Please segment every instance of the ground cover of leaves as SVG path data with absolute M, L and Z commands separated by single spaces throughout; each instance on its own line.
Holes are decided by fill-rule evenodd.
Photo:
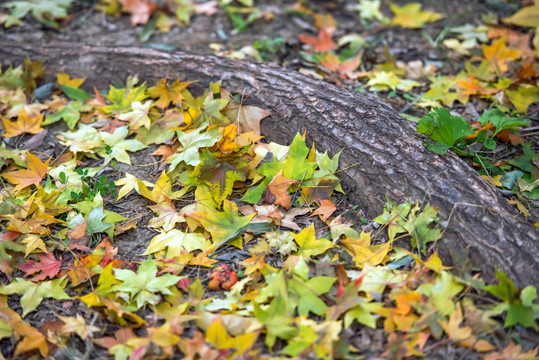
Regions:
M 327 154 L 307 145 L 299 133 L 291 144 L 267 144 L 260 135 L 259 123 L 269 113 L 247 105 L 240 94 L 231 94 L 214 83 L 202 94 L 192 95 L 192 78 L 144 85 L 134 75 L 123 83 L 89 93 L 81 89 L 85 81 L 59 73 L 55 84 L 41 84 L 42 64 L 28 60 L 18 67 L 4 68 L 0 78 L 0 109 L 2 113 L 0 237 L 1 278 L 0 295 L 0 348 L 3 357 L 91 358 L 105 356 L 125 359 L 186 357 L 195 359 L 296 357 L 305 358 L 437 358 L 534 359 L 537 353 L 537 321 L 539 310 L 534 286 L 517 289 L 503 273 L 498 273 L 498 283 L 485 285 L 469 260 L 463 257 L 454 270 L 442 265 L 434 244 L 443 236 L 436 209 L 422 203 L 386 204 L 386 211 L 374 220 L 355 217 L 356 209 L 339 193 L 338 154 Z M 460 62 L 460 73 L 449 73 L 446 63 L 424 61 L 400 63 L 388 51 L 385 60 L 373 66 L 364 60 L 376 45 L 376 33 L 389 26 L 419 28 L 440 19 L 442 15 L 414 5 L 380 7 L 380 1 L 360 1 L 352 10 L 373 33 L 342 34 L 329 11 L 320 14 L 316 3 L 299 3 L 290 12 L 307 29 L 316 31 L 317 36 L 299 35 L 301 62 L 291 61 L 300 71 L 348 86 L 376 90 L 418 122 L 418 130 L 432 139 L 424 145 L 441 154 L 450 149 L 472 160 L 486 179 L 510 195 L 525 216 L 537 198 L 537 173 L 533 123 L 537 110 L 537 45 L 524 27 L 536 26 L 536 4 L 504 16 L 503 24 L 516 24 L 523 28 L 500 27 L 496 18 L 484 16 L 485 25 L 457 28 L 448 25 L 430 45 L 447 50 L 447 59 Z M 180 0 L 154 6 L 152 1 L 102 1 L 100 9 L 111 14 L 129 13 L 132 25 L 146 25 L 140 36 L 168 30 L 161 24 L 186 25 L 202 5 Z M 52 14 L 50 2 L 12 1 L 2 5 L 11 12 L 0 20 L 8 27 L 29 14 L 47 26 L 60 29 L 72 2 L 65 0 Z M 206 2 L 205 16 L 212 16 L 211 8 L 228 14 L 237 32 L 272 17 L 246 0 L 240 4 Z M 274 57 L 286 63 L 288 55 L 287 40 L 269 39 L 232 51 L 213 45 L 220 55 Z M 422 106 L 433 111 L 420 119 Z

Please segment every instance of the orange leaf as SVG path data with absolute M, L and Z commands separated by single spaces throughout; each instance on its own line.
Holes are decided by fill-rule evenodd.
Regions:
M 506 48 L 505 40 L 501 38 L 496 40 L 490 45 L 483 45 L 483 52 L 486 59 L 490 61 L 491 66 L 495 71 L 504 72 L 508 71 L 507 61 L 511 61 L 515 60 L 519 57 L 521 52 L 514 49 L 510 49 Z
M 28 169 L 25 169 L 8 172 L 1 175 L 11 183 L 18 185 L 14 188 L 14 192 L 17 192 L 22 189 L 33 184 L 38 186 L 41 181 L 46 174 L 48 169 L 48 165 L 50 161 L 50 158 L 44 163 L 36 156 L 28 152 L 27 157 L 27 161 Z
M 148 0 L 119 0 L 122 5 L 125 12 L 131 13 L 131 23 L 133 27 L 139 24 L 146 24 L 148 21 L 151 15 L 157 8 L 156 4 Z
M 315 37 L 301 34 L 299 36 L 299 40 L 304 43 L 308 45 L 314 45 L 314 51 L 319 52 L 323 52 L 332 50 L 336 48 L 337 46 L 333 41 L 329 32 L 325 29 L 321 29 L 319 33 L 318 37 Z
M 43 120 L 43 114 L 39 114 L 32 118 L 28 114 L 24 108 L 18 115 L 17 121 L 13 122 L 7 119 L 3 119 L 4 126 L 6 131 L 2 136 L 5 137 L 12 137 L 20 135 L 26 133 L 36 134 L 42 131 L 44 129 L 40 126 Z
M 313 212 L 311 216 L 318 215 L 319 215 L 321 220 L 326 221 L 336 210 L 336 208 L 332 200 L 320 200 L 320 206 L 317 210 Z
M 291 208 L 291 197 L 288 191 L 289 187 L 293 184 L 299 183 L 298 181 L 289 179 L 282 175 L 283 170 L 281 170 L 271 181 L 268 185 L 268 190 L 276 197 L 274 202 L 276 205 L 280 205 L 287 209 Z

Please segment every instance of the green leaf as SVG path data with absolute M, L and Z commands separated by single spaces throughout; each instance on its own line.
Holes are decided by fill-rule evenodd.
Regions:
M 190 252 L 197 250 L 205 251 L 210 246 L 209 241 L 205 238 L 203 234 L 197 233 L 188 233 L 177 229 L 173 229 L 167 232 L 163 232 L 157 235 L 152 239 L 143 255 L 147 255 L 167 249 L 167 253 L 166 255 L 169 259 L 180 255 L 184 249 Z
M 115 129 L 114 133 L 110 133 L 101 131 L 99 135 L 104 146 L 98 151 L 99 155 L 105 158 L 105 164 L 114 159 L 126 164 L 131 165 L 130 158 L 127 151 L 135 152 L 144 148 L 147 147 L 139 141 L 134 139 L 125 139 L 127 136 L 129 131 L 126 126 L 122 126 Z M 107 145 L 110 146 L 110 152 L 107 151 Z
M 446 144 L 448 147 L 452 147 L 457 141 L 465 137 L 475 133 L 471 130 L 471 126 L 465 120 L 460 117 L 451 115 L 448 109 L 444 108 L 437 108 L 418 121 L 417 131 L 428 136 L 432 139 L 440 143 Z
M 180 153 L 174 154 L 167 159 L 167 161 L 170 165 L 168 172 L 172 172 L 182 161 L 187 165 L 196 166 L 201 162 L 199 153 L 199 149 L 212 146 L 222 138 L 222 133 L 216 129 L 204 132 L 202 128 L 199 128 L 187 133 L 180 131 L 176 132 L 178 139 L 182 146 L 178 149 Z
M 62 84 L 61 88 L 65 95 L 71 99 L 73 100 L 86 101 L 92 98 L 87 92 L 81 89 L 67 86 Z
M 516 128 L 522 126 L 526 126 L 530 124 L 528 120 L 517 118 L 508 117 L 503 114 L 499 109 L 490 109 L 485 111 L 479 119 L 479 121 L 483 126 L 488 122 L 493 125 L 496 129 L 495 134 L 496 134 L 503 130 Z
M 20 301 L 23 311 L 22 317 L 25 317 L 27 314 L 36 309 L 44 298 L 52 298 L 59 300 L 70 299 L 69 295 L 65 293 L 64 289 L 68 280 L 65 276 L 61 278 L 48 281 L 43 281 L 36 283 L 19 278 L 15 278 L 14 282 L 0 287 L 0 294 L 8 295 L 15 294 L 22 295 Z
M 517 291 L 512 281 L 502 272 L 496 269 L 496 277 L 499 281 L 499 284 L 495 285 L 488 285 L 483 287 L 483 289 L 507 303 L 513 302 L 516 298 L 516 293 Z
M 184 277 L 167 274 L 160 276 L 156 276 L 157 272 L 157 267 L 152 259 L 149 256 L 146 261 L 141 264 L 136 272 L 126 269 L 114 269 L 114 273 L 117 279 L 123 282 L 111 288 L 108 292 L 116 292 L 118 291 L 130 293 L 130 298 L 135 300 L 137 307 L 141 308 L 147 303 L 156 305 L 161 298 L 154 293 L 160 293 L 166 295 L 172 295 L 172 293 L 168 288 L 176 283 Z

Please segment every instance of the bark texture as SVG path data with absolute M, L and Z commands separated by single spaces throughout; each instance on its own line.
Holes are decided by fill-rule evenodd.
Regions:
M 531 284 L 539 287 L 539 236 L 533 225 L 525 221 L 498 191 L 455 155 L 439 156 L 428 151 L 421 145 L 424 138 L 416 133 L 415 126 L 379 100 L 364 93 L 355 93 L 283 68 L 266 64 L 256 64 L 212 56 L 203 56 L 177 52 L 166 52 L 143 48 L 112 48 L 87 46 L 79 43 L 59 42 L 42 45 L 17 43 L 5 40 L 0 48 L 0 58 L 4 64 L 20 62 L 22 58 L 45 59 L 49 81 L 58 71 L 65 71 L 72 76 L 88 77 L 85 87 L 107 88 L 112 79 L 124 81 L 128 75 L 137 74 L 143 80 L 154 82 L 164 77 L 170 80 L 199 80 L 201 85 L 222 80 L 224 88 L 230 91 L 245 92 L 248 96 L 248 103 L 271 111 L 273 116 L 262 121 L 262 133 L 269 139 L 283 143 L 290 142 L 296 133 L 306 130 L 308 139 L 316 142 L 318 149 L 328 150 L 333 154 L 342 149 L 341 168 L 347 168 L 340 174 L 347 197 L 371 217 L 381 213 L 386 196 L 396 203 L 412 200 L 426 201 L 440 208 L 440 216 L 452 230 L 438 244 L 444 263 L 451 261 L 450 252 L 469 247 L 471 260 L 482 269 L 483 276 L 492 281 L 496 265 L 520 286 Z

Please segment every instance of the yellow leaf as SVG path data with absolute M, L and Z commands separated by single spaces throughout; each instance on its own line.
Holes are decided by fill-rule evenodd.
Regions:
M 440 13 L 429 11 L 421 11 L 421 3 L 409 3 L 401 7 L 395 4 L 390 4 L 390 7 L 395 16 L 391 21 L 391 25 L 397 26 L 401 26 L 407 28 L 419 28 L 423 27 L 427 23 L 434 22 L 444 17 Z
M 62 73 L 58 73 L 57 78 L 57 83 L 61 86 L 66 86 L 74 88 L 78 88 L 83 84 L 86 79 L 86 77 L 82 78 L 70 78 L 70 77 L 67 73 L 63 72 Z
M 499 38 L 490 45 L 484 44 L 483 47 L 483 53 L 485 58 L 490 62 L 491 68 L 495 71 L 503 73 L 507 71 L 508 69 L 507 61 L 511 61 L 515 60 L 519 57 L 521 52 L 515 49 L 506 48 L 506 44 L 504 39 Z
M 539 23 L 539 3 L 536 2 L 536 4 L 532 6 L 525 7 L 521 9 L 511 16 L 503 19 L 504 22 L 525 27 L 536 27 Z
M 497 175 L 493 177 L 488 176 L 486 175 L 482 175 L 482 179 L 483 178 L 487 181 L 493 185 L 498 187 L 502 187 L 503 186 L 501 182 L 501 175 Z
M 33 184 L 37 186 L 41 182 L 42 178 L 46 175 L 50 158 L 44 163 L 36 156 L 28 152 L 27 155 L 27 161 L 28 169 L 25 169 L 13 171 L 2 174 L 2 177 L 6 178 L 10 183 L 18 185 L 14 188 L 14 192 L 17 192 L 22 189 Z
M 6 131 L 2 136 L 5 137 L 12 137 L 20 135 L 26 133 L 36 134 L 42 131 L 43 129 L 41 125 L 43 121 L 43 113 L 39 114 L 32 118 L 28 114 L 24 108 L 18 115 L 17 121 L 13 122 L 7 119 L 3 119 L 4 127 Z
M 101 330 L 97 327 L 87 325 L 84 318 L 79 314 L 77 314 L 76 317 L 66 317 L 58 315 L 58 318 L 64 322 L 64 325 L 60 329 L 60 333 L 65 334 L 73 334 L 73 333 L 77 334 L 80 338 L 84 340 L 89 337 L 92 333 Z
M 24 238 L 21 242 L 26 245 L 25 257 L 26 257 L 35 250 L 38 249 L 42 251 L 43 252 L 48 252 L 47 248 L 45 244 L 38 235 L 33 234 L 29 234 L 26 238 Z
M 509 98 L 515 107 L 516 111 L 520 113 L 526 113 L 528 108 L 532 103 L 539 102 L 539 88 L 534 86 L 528 87 L 521 86 L 516 90 L 508 90 L 504 92 Z
M 311 226 L 303 229 L 300 233 L 294 235 L 294 239 L 299 246 L 299 250 L 297 251 L 297 255 L 303 255 L 306 259 L 310 259 L 313 256 L 319 255 L 323 253 L 330 248 L 334 247 L 333 243 L 326 239 L 316 239 L 314 224 L 311 224 Z

